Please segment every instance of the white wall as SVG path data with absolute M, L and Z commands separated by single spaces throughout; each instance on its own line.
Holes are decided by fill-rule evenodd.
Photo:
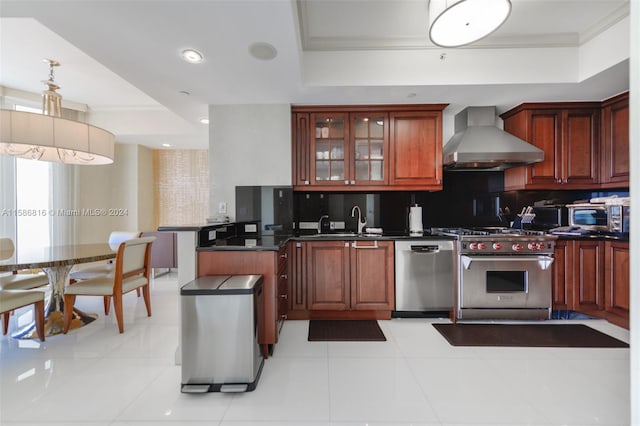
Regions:
M 291 117 L 289 104 L 271 104 L 267 105 L 211 105 L 209 111 L 210 124 L 209 131 L 210 191 L 210 217 L 218 216 L 218 203 L 226 203 L 228 216 L 233 220 L 235 216 L 235 187 L 247 185 L 263 186 L 270 185 L 291 185 Z
M 107 211 L 94 215 L 80 215 L 77 219 L 77 237 L 79 243 L 95 243 L 107 241 L 112 230 L 135 231 L 153 231 L 153 167 L 151 150 L 135 145 L 116 144 L 114 164 L 98 166 L 78 166 L 76 185 L 78 189 L 77 210 L 89 209 Z

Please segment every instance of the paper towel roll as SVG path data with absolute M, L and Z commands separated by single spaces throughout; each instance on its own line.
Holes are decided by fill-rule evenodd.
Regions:
M 422 207 L 418 206 L 411 206 L 409 214 L 409 227 L 410 233 L 423 233 L 422 212 Z

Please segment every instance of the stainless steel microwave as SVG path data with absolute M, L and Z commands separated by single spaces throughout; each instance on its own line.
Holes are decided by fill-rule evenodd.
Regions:
M 590 231 L 609 231 L 608 208 L 605 204 L 597 204 L 584 203 L 580 204 L 573 204 L 567 205 L 568 211 L 568 218 L 569 226 L 576 227 Z
M 607 205 L 608 225 L 608 231 L 615 233 L 630 233 L 630 206 L 626 204 L 611 204 Z

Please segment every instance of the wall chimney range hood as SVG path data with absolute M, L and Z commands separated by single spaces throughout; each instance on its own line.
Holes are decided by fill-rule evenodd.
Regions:
M 492 106 L 484 106 L 482 107 L 468 107 L 456 114 L 454 127 L 455 133 L 443 148 L 443 164 L 446 171 L 500 171 L 509 168 L 544 161 L 544 151 L 496 127 L 496 108 Z

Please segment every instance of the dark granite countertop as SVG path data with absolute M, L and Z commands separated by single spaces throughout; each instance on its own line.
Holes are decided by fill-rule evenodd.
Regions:
M 294 235 L 277 235 L 263 236 L 259 238 L 241 237 L 236 237 L 216 240 L 214 245 L 198 247 L 197 251 L 245 251 L 249 250 L 258 251 L 262 250 L 277 251 L 289 241 L 348 241 L 359 240 L 363 241 L 372 240 L 385 240 L 389 241 L 404 240 L 455 240 L 456 237 L 428 235 L 419 236 L 397 235 L 359 235 L 342 233 L 328 234 Z
M 630 242 L 629 234 L 602 233 L 592 233 L 588 234 L 564 235 L 559 235 L 555 234 L 559 240 L 580 240 L 611 241 Z
M 279 236 L 267 235 L 259 238 L 245 237 L 235 237 L 215 240 L 215 245 L 198 247 L 196 251 L 277 251 L 287 243 L 291 237 L 287 235 Z
M 204 223 L 200 224 L 178 225 L 168 225 L 158 226 L 157 231 L 162 232 L 171 232 L 192 231 L 200 231 L 205 228 L 216 227 L 223 225 L 229 225 L 229 223 L 221 224 L 213 224 Z

